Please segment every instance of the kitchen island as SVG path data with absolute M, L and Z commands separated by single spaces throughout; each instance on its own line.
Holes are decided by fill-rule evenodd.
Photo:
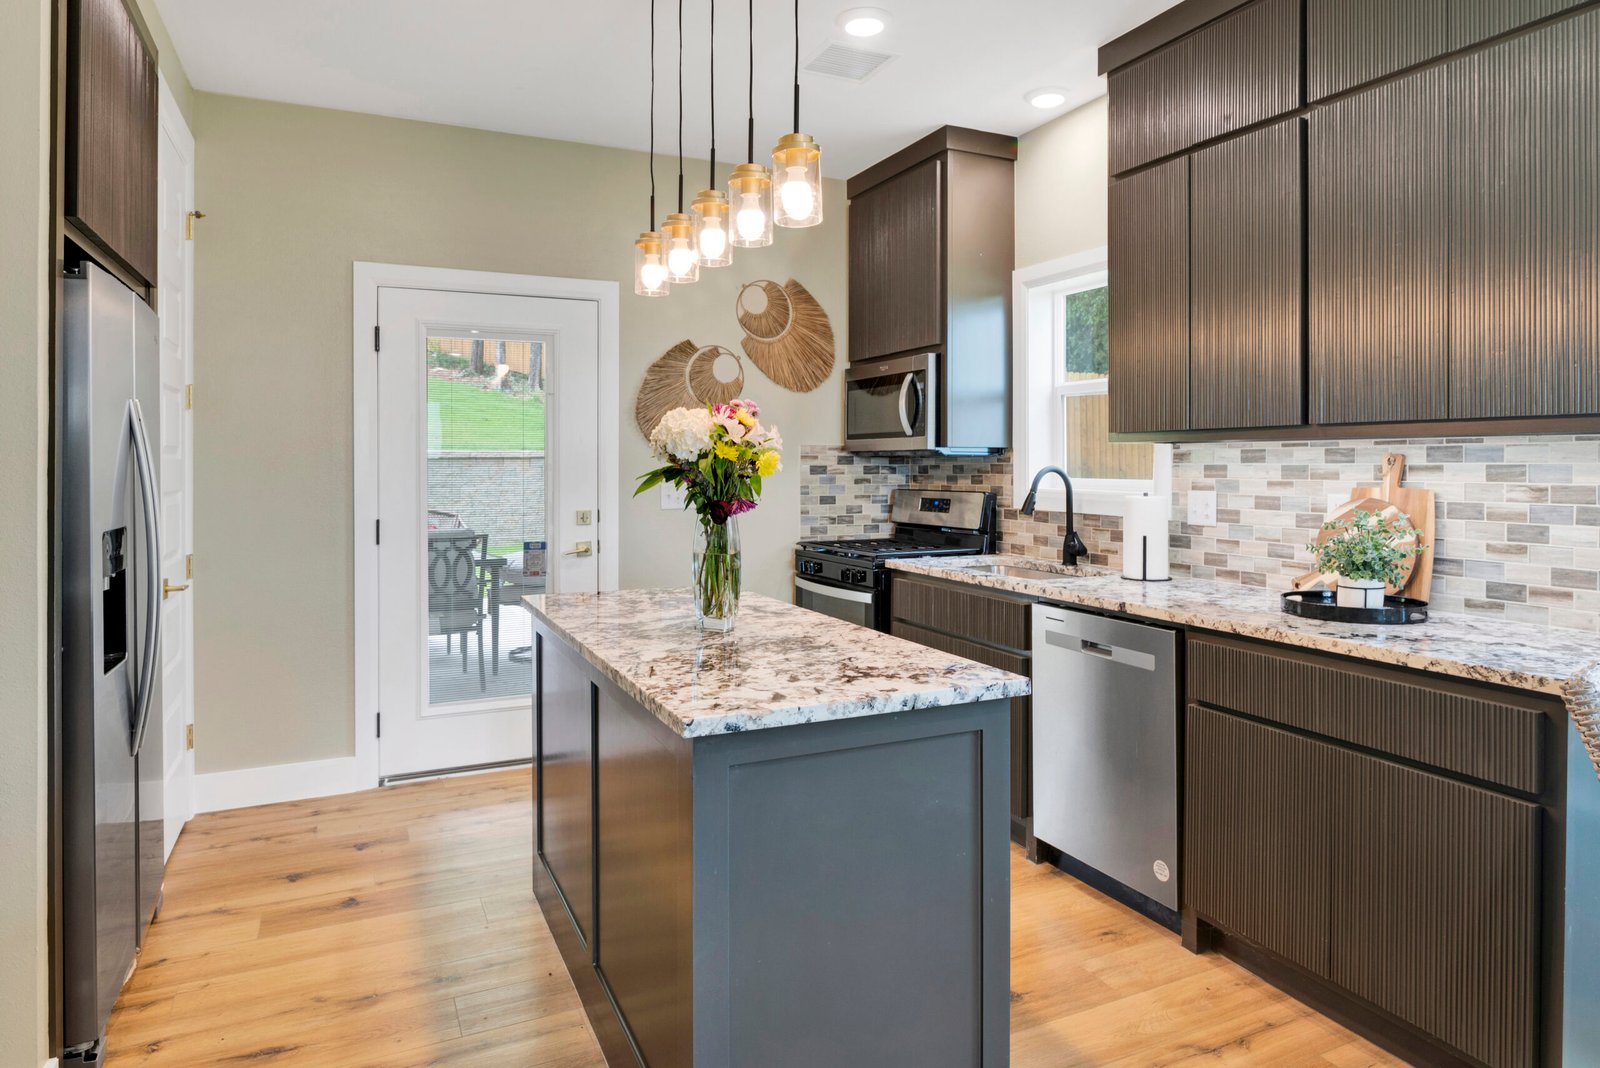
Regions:
M 655 1068 L 832 1065 L 1002 1066 L 1007 1063 L 1009 990 L 1008 701 L 1030 689 L 1027 679 L 757 595 L 743 596 L 737 629 L 725 634 L 699 631 L 687 590 L 527 597 L 535 628 L 535 892 L 609 1064 Z

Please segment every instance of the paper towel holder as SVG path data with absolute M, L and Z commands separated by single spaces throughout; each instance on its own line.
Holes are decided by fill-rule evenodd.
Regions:
M 1150 543 L 1151 539 L 1149 535 L 1141 535 L 1137 540 L 1137 549 L 1139 561 L 1138 575 L 1128 575 L 1128 556 L 1136 547 L 1125 538 L 1123 547 L 1124 563 L 1122 578 L 1127 581 L 1148 582 L 1171 582 L 1171 575 L 1161 578 L 1150 578 Z M 1148 499 L 1151 495 L 1147 492 L 1136 495 L 1130 495 L 1130 500 Z M 1170 542 L 1164 542 L 1163 546 L 1170 555 Z

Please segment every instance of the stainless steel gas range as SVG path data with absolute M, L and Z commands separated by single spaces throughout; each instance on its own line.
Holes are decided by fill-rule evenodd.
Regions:
M 893 533 L 877 538 L 809 541 L 798 544 L 795 555 L 795 604 L 880 631 L 889 630 L 890 612 L 887 561 L 894 558 L 943 555 L 975 555 L 994 551 L 996 524 L 994 494 L 985 492 L 906 489 L 894 490 L 890 510 Z

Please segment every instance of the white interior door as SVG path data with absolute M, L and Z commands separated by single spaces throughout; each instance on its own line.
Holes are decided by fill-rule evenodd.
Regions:
M 194 140 L 164 80 L 161 85 L 158 197 L 159 230 L 157 291 L 160 334 L 161 419 L 158 463 L 163 537 L 162 576 L 175 590 L 163 602 L 161 720 L 164 761 L 164 851 L 169 857 L 185 822 L 194 815 L 193 752 L 187 743 L 193 716 L 192 546 L 193 542 L 193 438 L 189 394 L 193 368 L 192 323 L 193 267 L 188 215 L 194 204 Z
M 598 588 L 598 525 L 599 304 L 590 300 L 382 287 L 378 291 L 377 413 L 378 695 L 380 772 L 384 778 L 529 760 L 532 754 L 530 621 L 520 599 L 527 593 L 594 591 Z

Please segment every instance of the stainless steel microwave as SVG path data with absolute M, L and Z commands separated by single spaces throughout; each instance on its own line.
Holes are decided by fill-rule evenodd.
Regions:
M 851 365 L 846 374 L 845 448 L 860 451 L 933 451 L 939 449 L 936 407 L 939 395 L 937 379 L 938 353 L 924 353 Z

